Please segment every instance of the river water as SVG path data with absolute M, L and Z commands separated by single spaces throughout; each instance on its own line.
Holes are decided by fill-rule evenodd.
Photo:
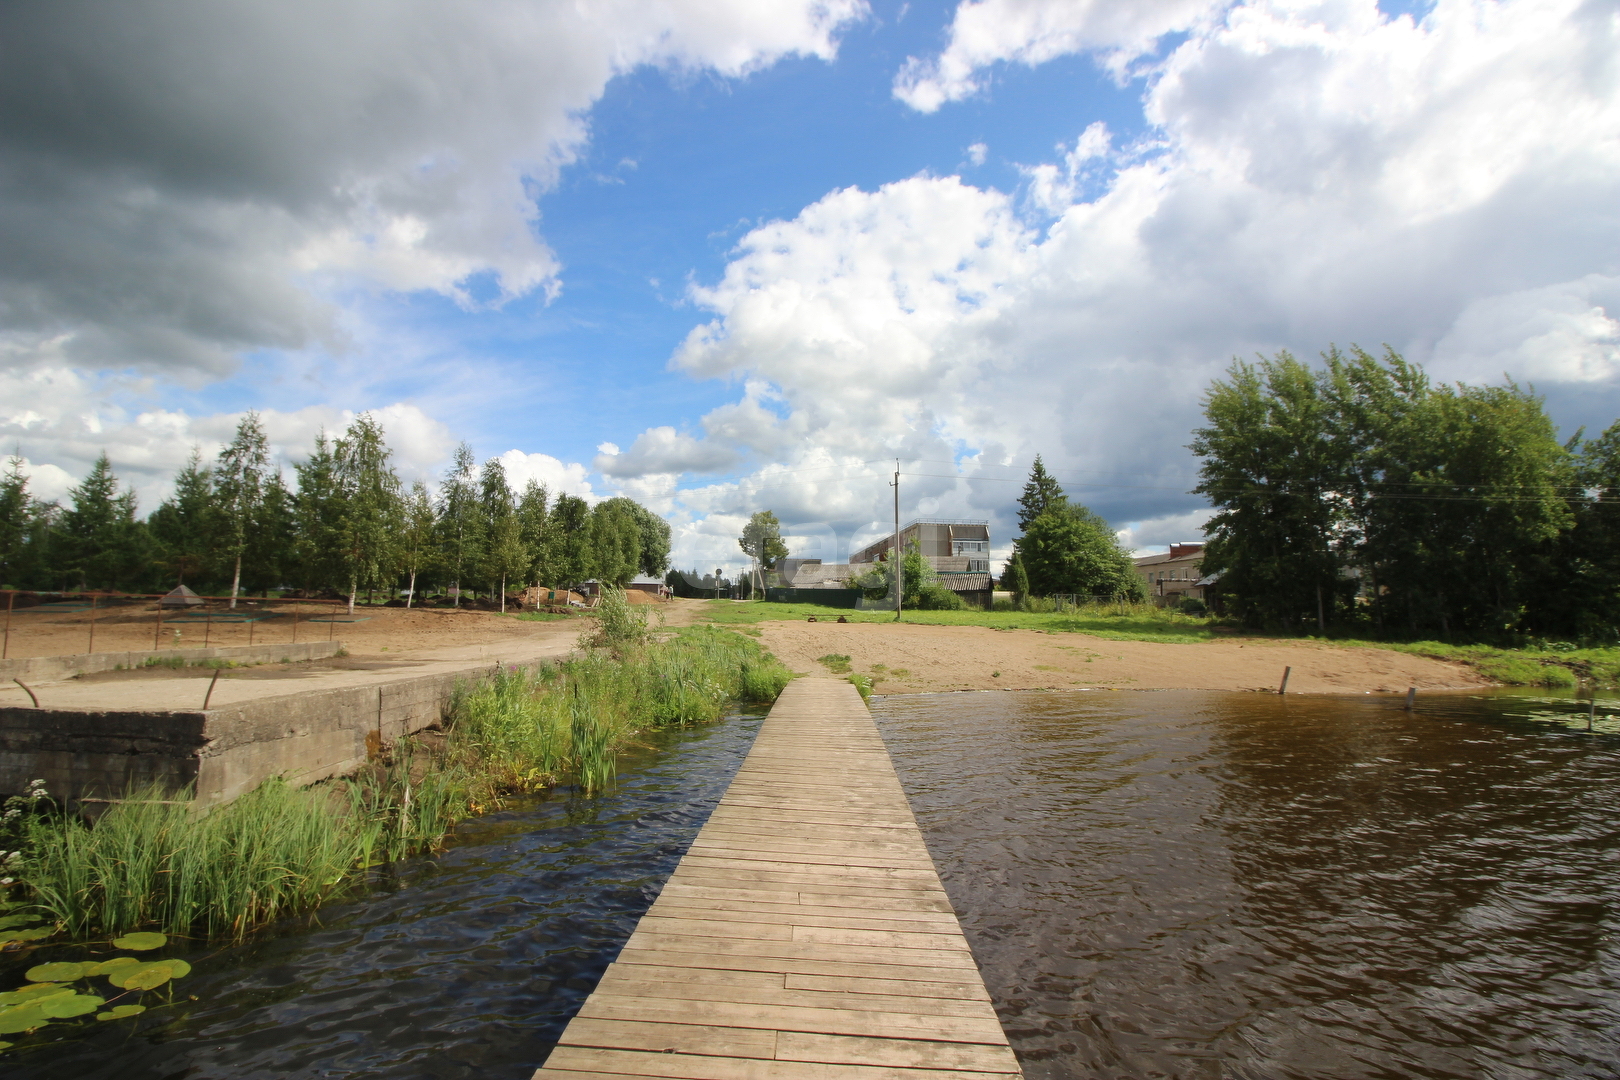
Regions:
M 1620 721 L 1601 712 L 1592 736 L 1570 702 L 1432 695 L 1407 714 L 1385 698 L 1102 692 L 954 694 L 874 699 L 874 711 L 1007 1031 L 1031 1080 L 1074 1077 L 1186 1078 L 1609 1077 L 1620 1075 L 1620 842 Z M 527 1080 L 633 928 L 722 794 L 759 727 L 745 715 L 708 727 L 668 733 L 621 759 L 618 787 L 595 801 L 555 796 L 464 824 L 445 855 L 404 865 L 395 881 L 238 947 L 194 947 L 177 1005 L 128 1021 L 83 1024 L 46 1046 L 0 1056 L 7 1080 L 338 1077 Z M 0 989 L 18 985 L 27 964 L 82 955 L 60 946 L 0 965 Z
M 1410 714 L 1385 699 L 1198 693 L 1066 692 L 958 694 L 877 699 L 873 709 L 1013 1045 L 1031 1079 L 1066 1077 L 1512 1077 L 1612 1077 L 1620 1074 L 1620 739 L 1601 711 L 1594 736 L 1574 702 L 1430 695 Z
M 315 919 L 290 922 L 244 946 L 190 951 L 193 973 L 176 983 L 178 1004 L 129 1021 L 85 1022 L 48 1045 L 0 1056 L 0 1074 L 11 1080 L 254 1080 L 271 1077 L 527 1080 L 596 983 L 717 803 L 758 730 L 759 716 L 738 716 L 718 724 L 649 736 L 646 747 L 620 757 L 620 780 L 612 792 L 590 801 L 559 795 L 465 823 L 443 856 L 411 860 L 397 880 L 354 901 L 326 906 Z M 16 987 L 29 963 L 84 957 L 69 947 L 36 951 L 27 961 L 0 965 L 0 989 Z

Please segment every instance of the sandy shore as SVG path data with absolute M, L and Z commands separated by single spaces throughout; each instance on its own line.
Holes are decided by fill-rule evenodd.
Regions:
M 1490 684 L 1463 665 L 1371 648 L 1346 648 L 1320 643 L 1240 639 L 1184 644 L 1114 641 L 1071 633 L 909 624 L 773 621 L 756 624 L 760 640 L 796 672 L 827 674 L 819 656 L 848 654 L 853 670 L 873 676 L 881 694 L 920 693 L 957 690 L 1069 688 L 1275 690 L 1285 667 L 1292 667 L 1291 692 L 1359 693 L 1471 688 Z M 299 619 L 296 640 L 340 639 L 355 658 L 436 658 L 450 650 L 480 648 L 520 655 L 544 641 L 548 653 L 589 627 L 589 620 L 527 621 L 466 610 L 381 608 L 359 609 L 353 622 L 311 622 L 312 604 Z M 9 654 L 18 657 L 85 652 L 88 644 L 88 613 L 14 615 Z M 117 607 L 97 615 L 96 651 L 152 648 L 156 607 L 148 604 Z M 181 631 L 180 647 L 211 645 L 248 644 L 248 626 L 240 623 L 164 623 L 161 647 L 175 648 L 174 630 Z M 672 627 L 703 621 L 704 604 L 680 600 L 659 606 L 664 625 Z M 262 644 L 294 640 L 293 618 L 285 616 L 255 625 L 252 640 Z
M 1080 634 L 954 626 L 786 621 L 757 623 L 761 641 L 794 671 L 821 674 L 828 670 L 817 658 L 830 654 L 848 655 L 854 671 L 875 676 L 877 693 L 896 694 L 995 689 L 1192 689 L 1275 692 L 1286 667 L 1291 667 L 1289 693 L 1404 693 L 1409 686 L 1424 690 L 1473 688 L 1492 685 L 1465 666 L 1381 649 L 1339 647 L 1324 643 L 1221 640 L 1187 645 L 1107 640 Z

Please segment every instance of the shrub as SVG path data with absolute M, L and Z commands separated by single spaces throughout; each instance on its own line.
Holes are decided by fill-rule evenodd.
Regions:
M 914 596 L 908 596 L 906 600 L 907 606 L 920 610 L 965 610 L 968 606 L 960 595 L 945 587 L 935 584 L 928 584 L 921 587 Z

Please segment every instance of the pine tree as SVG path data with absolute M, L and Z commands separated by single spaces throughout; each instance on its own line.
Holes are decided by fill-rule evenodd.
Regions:
M 357 417 L 334 450 L 334 475 L 340 502 L 337 533 L 338 549 L 348 587 L 348 611 L 352 615 L 359 588 L 370 591 L 393 580 L 402 515 L 398 479 L 390 463 L 391 453 L 385 443 L 383 429 L 368 412 Z
M 1014 593 L 1014 606 L 1020 610 L 1027 609 L 1030 589 L 1029 579 L 1018 553 L 1014 552 L 1005 567 L 1001 583 L 1003 589 Z
M 295 568 L 297 521 L 297 497 L 287 488 L 284 476 L 279 468 L 264 483 L 257 525 L 247 544 L 244 562 L 244 589 L 268 596 L 269 590 L 282 587 Z
M 0 584 L 15 589 L 24 578 L 24 563 L 34 503 L 28 492 L 28 478 L 22 470 L 23 458 L 13 455 L 8 461 L 4 476 L 0 478 Z
M 108 456 L 104 451 L 82 482 L 69 490 L 70 506 L 62 518 L 62 542 L 58 557 L 58 565 L 64 585 L 84 589 L 109 586 L 108 571 L 115 558 L 114 549 L 119 539 L 122 511 L 117 478 L 112 472 Z
M 337 535 L 341 506 L 336 477 L 336 465 L 333 447 L 325 433 L 317 434 L 314 451 L 306 461 L 294 465 L 299 487 L 294 498 L 295 524 L 294 566 L 300 589 L 307 595 L 333 588 L 341 581 L 341 569 L 337 555 Z
M 402 569 L 409 574 L 409 580 L 406 605 L 409 609 L 415 602 L 418 575 L 431 565 L 436 518 L 425 482 L 418 480 L 413 483 L 411 491 L 404 502 L 400 554 Z
M 1018 500 L 1019 507 L 1018 520 L 1020 532 L 1026 531 L 1034 520 L 1043 513 L 1063 507 L 1068 501 L 1058 482 L 1048 474 L 1039 454 L 1037 454 L 1028 480 Z
M 268 443 L 257 413 L 250 409 L 240 421 L 233 441 L 220 453 L 214 475 L 214 506 L 218 529 L 216 550 L 231 568 L 231 608 L 235 608 L 241 582 L 243 557 L 247 550 L 250 537 L 258 527 L 266 472 L 269 464 Z
M 210 535 L 212 527 L 213 483 L 211 470 L 203 464 L 200 450 L 194 447 L 185 465 L 176 475 L 174 496 L 160 504 L 150 517 L 148 526 L 159 547 L 161 560 L 174 572 L 176 585 L 183 585 L 188 575 L 195 579 L 203 572 L 210 559 Z
M 453 604 L 459 606 L 463 577 L 477 568 L 481 546 L 480 523 L 477 508 L 478 494 L 473 471 L 474 457 L 470 446 L 463 441 L 456 450 L 452 467 L 439 491 L 439 547 L 442 566 L 455 590 Z

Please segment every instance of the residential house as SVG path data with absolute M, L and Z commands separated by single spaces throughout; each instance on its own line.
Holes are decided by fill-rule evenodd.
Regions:
M 1136 558 L 1133 563 L 1146 582 L 1150 594 L 1159 604 L 1170 605 L 1186 598 L 1205 600 L 1205 584 L 1200 568 L 1204 543 L 1174 543 L 1167 553 Z
M 990 540 L 987 520 L 926 519 L 912 521 L 902 528 L 899 535 L 902 550 L 909 549 L 914 541 L 927 564 L 935 571 L 940 585 L 962 596 L 967 602 L 986 608 L 991 604 L 993 584 L 990 573 Z M 889 558 L 895 547 L 895 537 L 892 533 L 887 537 L 868 545 L 851 556 L 849 570 L 859 574 L 870 568 L 872 564 Z

